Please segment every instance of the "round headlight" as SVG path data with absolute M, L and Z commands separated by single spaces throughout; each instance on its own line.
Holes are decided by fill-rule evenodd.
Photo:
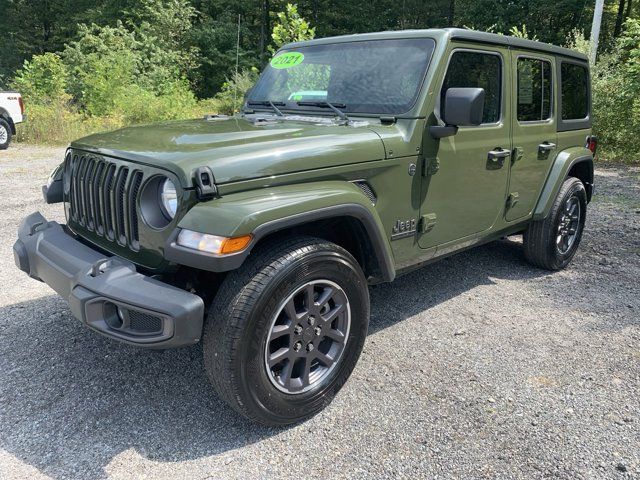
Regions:
M 160 204 L 165 215 L 169 220 L 174 218 L 177 210 L 178 202 L 176 187 L 174 183 L 169 179 L 167 177 L 161 185 L 160 190 Z

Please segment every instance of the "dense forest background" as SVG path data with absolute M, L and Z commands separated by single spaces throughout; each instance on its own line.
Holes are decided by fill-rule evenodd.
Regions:
M 595 0 L 300 0 L 293 6 L 283 0 L 0 0 L 0 88 L 17 88 L 24 94 L 30 120 L 22 127 L 19 138 L 24 140 L 62 142 L 91 131 L 145 121 L 189 117 L 208 111 L 233 111 L 238 105 L 232 100 L 236 92 L 248 89 L 277 47 L 290 40 L 374 31 L 454 26 L 521 36 L 587 51 Z M 606 0 L 596 66 L 593 71 L 597 113 L 602 121 L 599 133 L 609 140 L 611 157 L 624 157 L 621 142 L 628 142 L 628 136 L 606 128 L 605 123 L 625 121 L 636 138 L 640 125 L 640 14 L 637 0 Z M 640 140 L 633 146 L 635 158 L 640 158 Z

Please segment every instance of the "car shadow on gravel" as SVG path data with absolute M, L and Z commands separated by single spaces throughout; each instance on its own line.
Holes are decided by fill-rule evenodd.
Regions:
M 0 308 L 0 439 L 1 448 L 52 478 L 105 477 L 108 464 L 124 451 L 132 449 L 143 457 L 160 462 L 169 462 L 201 458 L 236 449 L 280 433 L 282 429 L 267 428 L 245 421 L 215 396 L 206 379 L 199 346 L 161 352 L 143 350 L 106 339 L 92 332 L 73 319 L 64 301 L 53 295 L 31 301 Z M 460 254 L 402 277 L 393 284 L 372 288 L 372 316 L 370 334 L 431 308 L 474 287 L 493 283 L 490 277 L 524 279 L 546 274 L 524 264 L 519 244 L 509 241 L 500 241 Z
M 405 319 L 426 311 L 463 293 L 482 285 L 495 285 L 494 279 L 515 280 L 527 280 L 547 276 L 550 272 L 533 267 L 526 262 L 522 249 L 521 236 L 490 243 L 440 260 L 397 278 L 393 283 L 376 286 L 371 289 L 371 317 L 368 335 L 372 334 Z

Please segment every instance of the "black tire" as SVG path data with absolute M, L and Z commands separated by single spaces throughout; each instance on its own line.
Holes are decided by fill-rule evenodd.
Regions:
M 0 150 L 7 149 L 12 139 L 12 132 L 9 123 L 4 119 L 0 118 Z
M 209 378 L 218 395 L 238 412 L 253 421 L 274 426 L 291 424 L 313 416 L 327 405 L 347 380 L 356 364 L 364 345 L 369 319 L 369 297 L 366 279 L 359 265 L 349 252 L 334 244 L 317 238 L 298 236 L 288 240 L 271 242 L 257 248 L 239 270 L 230 273 L 221 286 L 212 304 L 205 325 L 203 339 L 204 364 Z M 276 386 L 277 378 L 268 365 L 274 340 L 268 341 L 280 318 L 288 319 L 285 306 L 294 301 L 299 289 L 309 284 L 312 292 L 325 280 L 337 286 L 347 307 L 341 306 L 342 318 L 349 318 L 349 324 L 334 365 L 322 375 L 316 376 L 317 382 L 307 386 L 308 390 L 289 394 Z M 293 327 L 285 326 L 292 329 L 286 340 L 291 355 L 307 355 L 316 372 L 325 367 L 302 351 L 294 354 L 290 343 L 300 337 L 294 337 Z M 322 347 L 318 346 L 315 355 L 319 355 Z M 313 300 L 314 309 L 321 304 Z M 328 332 L 335 323 L 329 322 Z M 321 312 L 316 310 L 318 317 L 322 319 Z M 297 360 L 290 366 L 293 371 Z M 296 330 L 302 327 L 297 323 Z
M 581 181 L 574 177 L 568 177 L 564 182 L 557 195 L 549 215 L 545 219 L 531 222 L 523 236 L 523 242 L 525 257 L 532 264 L 541 268 L 554 271 L 565 268 L 570 262 L 575 254 L 580 243 L 585 223 L 587 207 L 587 198 L 585 188 Z M 566 242 L 566 238 L 559 233 L 566 231 L 569 236 L 574 235 L 571 242 Z M 574 209 L 570 216 L 566 206 L 570 206 Z M 569 233 L 575 229 L 574 234 Z

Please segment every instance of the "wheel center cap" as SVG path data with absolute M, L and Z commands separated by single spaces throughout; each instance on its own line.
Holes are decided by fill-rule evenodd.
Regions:
M 313 338 L 315 334 L 314 329 L 315 328 L 310 326 L 304 329 L 302 336 L 305 342 L 310 342 Z

